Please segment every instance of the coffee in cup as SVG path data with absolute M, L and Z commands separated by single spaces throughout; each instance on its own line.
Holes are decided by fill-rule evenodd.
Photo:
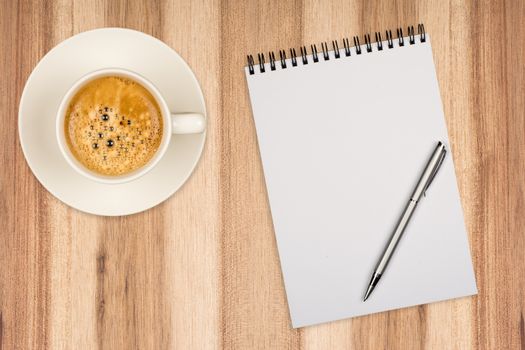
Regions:
M 116 176 L 126 174 L 142 167 L 150 161 L 160 145 L 163 133 L 163 122 L 161 110 L 154 96 L 143 86 L 130 78 L 117 76 L 107 76 L 95 79 L 89 82 L 78 91 L 69 102 L 64 121 L 65 135 L 67 144 L 74 157 L 83 165 L 90 170 L 103 175 Z

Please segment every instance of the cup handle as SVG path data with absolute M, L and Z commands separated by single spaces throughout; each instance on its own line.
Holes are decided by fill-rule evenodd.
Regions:
M 172 134 L 186 134 L 201 133 L 205 130 L 206 126 L 206 122 L 204 116 L 198 113 L 179 113 L 171 115 L 172 123 Z

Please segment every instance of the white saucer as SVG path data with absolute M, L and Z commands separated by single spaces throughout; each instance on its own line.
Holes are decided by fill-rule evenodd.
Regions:
M 178 54 L 158 39 L 137 31 L 115 28 L 104 28 L 81 33 L 64 41 L 51 50 L 38 64 L 28 79 L 21 97 L 19 112 L 19 135 L 23 152 L 31 170 L 44 187 L 61 201 L 81 211 L 98 215 L 112 216 L 133 214 L 150 208 L 164 201 L 180 188 L 191 174 L 201 156 L 206 134 L 174 135 L 165 156 L 155 168 L 141 178 L 128 183 L 117 185 L 101 184 L 85 178 L 70 167 L 60 152 L 55 134 L 55 119 L 59 104 L 66 91 L 78 79 L 89 72 L 103 68 L 114 67 L 122 68 L 137 72 L 153 82 L 167 101 L 172 112 L 196 112 L 206 116 L 205 103 L 201 89 L 192 71 Z

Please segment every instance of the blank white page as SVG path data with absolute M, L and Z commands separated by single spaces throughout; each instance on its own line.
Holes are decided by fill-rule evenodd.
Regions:
M 289 59 L 285 70 L 277 60 L 274 72 L 266 63 L 266 73 L 260 73 L 258 64 L 253 75 L 246 71 L 252 107 L 292 324 L 297 327 L 475 294 L 477 290 L 443 111 L 433 61 L 429 35 L 423 44 L 418 35 L 413 46 L 405 39 L 405 46 L 388 49 L 385 41 L 380 52 L 373 43 L 373 52 L 368 53 L 364 45 L 359 56 L 353 47 L 350 58 L 343 54 L 337 60 L 332 51 L 327 62 L 320 53 L 318 64 L 308 57 L 309 64 L 303 65 L 300 58 L 295 68 Z M 426 196 L 420 202 L 389 265 L 367 302 L 362 300 L 373 270 L 438 140 L 444 142 L 449 152 Z

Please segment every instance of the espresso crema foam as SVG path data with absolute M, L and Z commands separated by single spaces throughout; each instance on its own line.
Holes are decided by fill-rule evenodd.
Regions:
M 117 176 L 129 173 L 140 168 L 148 163 L 157 151 L 161 143 L 163 132 L 163 124 L 161 110 L 152 94 L 140 84 L 128 78 L 111 76 L 96 79 L 88 83 L 79 90 L 69 103 L 65 118 L 65 136 L 69 148 L 77 160 L 90 170 L 103 175 Z

